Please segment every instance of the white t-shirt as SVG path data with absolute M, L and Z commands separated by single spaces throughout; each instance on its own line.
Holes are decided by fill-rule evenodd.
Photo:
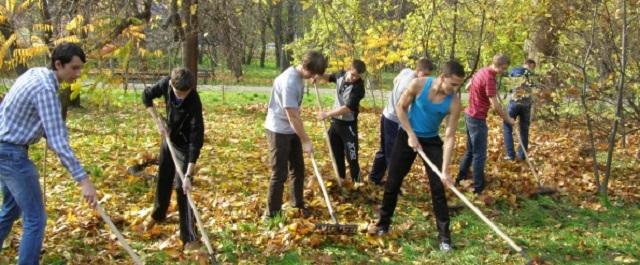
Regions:
M 406 89 L 410 85 L 411 81 L 417 77 L 415 71 L 409 68 L 404 68 L 394 79 L 394 85 L 393 89 L 390 93 L 389 97 L 388 102 L 382 114 L 388 119 L 399 123 L 395 108 L 402 94 Z

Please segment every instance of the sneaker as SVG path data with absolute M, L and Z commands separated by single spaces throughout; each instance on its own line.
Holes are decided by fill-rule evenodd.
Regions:
M 445 252 L 451 252 L 453 249 L 450 243 L 442 242 L 441 242 L 439 246 L 440 251 Z
M 369 235 L 382 236 L 383 236 L 389 232 L 389 227 L 379 226 L 376 224 L 370 224 L 367 232 Z
M 515 159 L 515 158 L 510 156 L 507 156 L 503 157 L 503 160 L 508 161 L 514 161 Z

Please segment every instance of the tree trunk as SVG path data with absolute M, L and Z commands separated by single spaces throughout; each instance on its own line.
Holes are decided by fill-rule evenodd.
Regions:
M 295 38 L 296 28 L 296 20 L 297 16 L 296 8 L 297 0 L 289 0 L 287 3 L 287 22 L 285 44 L 289 44 L 293 42 Z M 284 46 L 283 51 L 284 56 L 283 60 L 281 64 L 281 72 L 288 68 L 291 64 L 292 58 L 292 52 L 284 49 Z
M 458 1 L 456 0 L 454 0 L 454 9 L 453 28 L 452 37 L 451 50 L 449 58 L 451 60 L 455 60 L 455 53 L 457 37 L 457 22 L 458 14 L 457 16 L 458 5 Z
M 595 184 L 599 191 L 601 186 L 600 177 L 600 172 L 598 163 L 597 158 L 597 151 L 595 143 L 595 137 L 593 127 L 593 123 L 588 106 L 587 100 L 588 92 L 588 88 L 590 83 L 588 74 L 586 70 L 587 64 L 592 51 L 593 46 L 595 38 L 596 21 L 598 12 L 598 6 L 596 5 L 593 12 L 592 17 L 592 25 L 590 38 L 589 45 L 586 50 L 583 60 L 582 64 L 580 65 L 581 73 L 583 77 L 583 84 L 581 96 L 581 103 L 586 120 L 589 140 L 590 148 L 591 152 L 590 153 L 592 161 L 592 165 L 594 173 Z
M 613 126 L 609 139 L 607 157 L 605 176 L 599 190 L 599 194 L 604 198 L 607 199 L 608 193 L 608 184 L 611 174 L 611 166 L 613 157 L 613 153 L 616 143 L 616 134 L 622 118 L 624 93 L 627 58 L 627 8 L 626 1 L 622 0 L 622 53 L 620 61 L 621 67 L 621 75 L 618 87 L 616 105 L 616 118 L 614 119 Z
M 255 38 L 252 37 L 252 39 L 249 45 L 244 57 L 245 57 L 244 64 L 246 65 L 250 65 L 252 61 L 255 47 Z
M 197 86 L 198 64 L 198 23 L 197 8 L 198 0 L 182 0 L 182 16 L 185 34 L 185 38 L 182 44 L 182 62 L 184 67 L 193 73 L 195 80 L 194 88 Z
M 281 64 L 283 45 L 282 34 L 283 36 L 282 21 L 282 3 L 281 1 L 272 6 L 271 13 L 273 20 L 274 28 L 273 28 L 275 48 L 276 66 L 281 68 Z
M 266 35 L 267 24 L 265 23 L 263 23 L 261 27 L 260 36 L 260 41 L 261 45 L 260 50 L 260 67 L 263 68 L 265 67 L 266 53 L 267 38 Z

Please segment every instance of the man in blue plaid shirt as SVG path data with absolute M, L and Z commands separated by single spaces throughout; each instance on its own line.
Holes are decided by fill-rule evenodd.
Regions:
M 58 91 L 60 82 L 72 82 L 78 78 L 86 59 L 83 51 L 78 45 L 70 43 L 62 43 L 53 50 L 51 61 L 51 68 L 32 68 L 20 76 L 15 82 L 0 104 L 0 187 L 2 188 L 3 202 L 0 212 L 0 247 L 9 233 L 15 220 L 22 215 L 23 231 L 19 249 L 19 264 L 38 264 L 46 225 L 46 215 L 39 180 L 38 170 L 28 156 L 28 146 L 35 143 L 44 135 L 48 140 L 49 147 L 56 153 L 75 181 L 79 183 L 84 199 L 94 208 L 96 204 L 96 192 L 92 183 L 71 149 L 68 140 L 67 129 L 62 117 Z

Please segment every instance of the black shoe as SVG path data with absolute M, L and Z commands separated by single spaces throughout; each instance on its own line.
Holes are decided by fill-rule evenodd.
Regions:
M 375 185 L 376 186 L 380 187 L 384 187 L 384 184 L 387 183 L 383 180 L 375 180 L 371 178 L 369 178 L 369 182 Z
M 458 177 L 455 181 L 454 186 L 457 187 L 461 187 L 461 181 L 464 179 L 458 179 Z
M 306 218 L 310 218 L 312 215 L 311 211 L 308 208 L 304 207 L 306 208 L 297 208 L 300 215 L 301 216 L 306 219 Z
M 460 186 L 460 182 L 464 180 L 468 179 L 468 177 L 462 177 L 458 176 L 457 178 L 456 176 L 455 182 L 455 186 Z

